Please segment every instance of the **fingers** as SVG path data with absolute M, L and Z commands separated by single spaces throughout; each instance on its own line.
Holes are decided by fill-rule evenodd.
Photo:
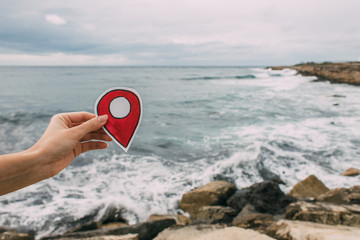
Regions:
M 69 113 L 65 113 L 65 115 L 69 118 L 72 123 L 78 123 L 85 122 L 91 119 L 96 117 L 96 115 L 88 112 L 71 112 Z
M 95 150 L 104 149 L 108 147 L 108 144 L 104 142 L 96 141 L 89 141 L 91 142 L 87 142 L 81 143 L 81 153 L 88 152 L 86 151 Z
M 98 140 L 107 141 L 112 141 L 112 138 L 104 132 L 103 129 L 98 129 L 100 130 L 93 132 L 92 132 L 85 135 L 81 140 L 82 141 Z M 99 131 L 101 130 L 103 131 Z
M 87 121 L 96 117 L 96 115 L 88 112 L 70 112 L 68 113 L 64 113 L 58 114 L 53 116 L 52 120 L 59 120 L 62 122 L 69 128 L 79 125 Z
M 106 122 L 108 118 L 108 116 L 106 115 L 101 115 L 103 116 L 94 117 L 80 125 L 71 128 L 71 130 L 74 135 L 75 140 L 80 140 L 90 133 L 95 131 L 101 128 Z

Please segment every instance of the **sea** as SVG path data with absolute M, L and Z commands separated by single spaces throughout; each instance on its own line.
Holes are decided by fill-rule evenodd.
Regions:
M 182 194 L 194 188 L 216 180 L 227 180 L 242 188 L 261 181 L 279 178 L 283 180 L 282 191 L 287 192 L 298 182 L 314 173 L 328 188 L 347 187 L 359 184 L 359 177 L 345 177 L 341 174 L 349 167 L 359 167 L 360 155 L 360 87 L 344 84 L 332 84 L 327 81 L 319 81 L 314 77 L 304 77 L 289 69 L 273 70 L 262 67 L 209 67 L 0 67 L 0 155 L 21 151 L 32 146 L 41 136 L 53 115 L 57 113 L 79 111 L 94 112 L 94 105 L 98 97 L 109 88 L 120 87 L 133 88 L 141 95 L 143 106 L 143 116 L 137 133 L 128 152 L 124 152 L 117 144 L 111 143 L 108 149 L 88 152 L 79 156 L 65 169 L 54 177 L 17 191 L 0 197 L 0 225 L 35 232 L 38 237 L 66 232 L 82 219 L 99 220 L 110 207 L 121 209 L 121 214 L 130 224 L 145 221 L 152 214 L 180 214 L 179 204 Z

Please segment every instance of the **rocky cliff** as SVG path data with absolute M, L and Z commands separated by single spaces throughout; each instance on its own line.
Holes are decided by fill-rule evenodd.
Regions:
M 322 80 L 327 80 L 331 82 L 342 83 L 346 83 L 356 85 L 360 85 L 360 62 L 350 62 L 334 63 L 330 63 L 324 62 L 326 63 L 310 63 L 300 64 L 292 66 L 288 66 L 270 67 L 271 69 L 276 70 L 280 70 L 285 68 L 289 68 L 297 70 L 301 74 L 305 76 L 315 76 Z

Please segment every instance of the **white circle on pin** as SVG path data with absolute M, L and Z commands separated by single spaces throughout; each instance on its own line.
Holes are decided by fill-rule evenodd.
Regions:
M 116 98 L 115 98 L 111 101 L 109 106 L 109 110 L 111 114 L 114 118 L 123 118 L 127 116 L 130 112 L 131 106 L 128 100 L 124 97 L 118 97 Z

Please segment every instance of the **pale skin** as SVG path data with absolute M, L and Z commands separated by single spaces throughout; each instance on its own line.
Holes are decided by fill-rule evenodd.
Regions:
M 53 116 L 46 130 L 37 143 L 30 148 L 24 151 L 0 156 L 0 195 L 6 194 L 33 184 L 56 175 L 71 163 L 73 159 L 83 153 L 91 150 L 104 149 L 109 145 L 102 141 L 112 141 L 102 128 L 108 119 L 108 115 L 98 116 L 85 112 L 73 112 L 71 113 L 64 113 Z

